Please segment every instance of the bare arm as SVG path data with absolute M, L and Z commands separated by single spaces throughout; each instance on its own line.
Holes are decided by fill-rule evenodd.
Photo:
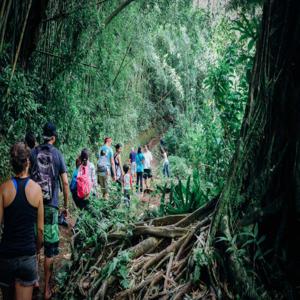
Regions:
M 114 160 L 112 155 L 111 160 L 111 165 L 112 169 L 114 172 L 114 178 L 116 181 L 116 172 Z
M 119 161 L 119 165 L 121 169 L 121 173 L 123 177 L 124 176 L 124 172 L 122 166 L 122 164 L 121 155 L 118 156 Z
M 67 209 L 68 207 L 69 188 L 68 181 L 67 173 L 63 173 L 62 175 L 61 173 L 61 177 L 63 185 L 64 204 L 64 208 Z
M 94 189 L 96 189 L 98 185 L 96 171 L 95 167 L 93 167 L 93 183 Z
M 38 196 L 39 200 L 37 222 L 37 253 L 39 253 L 41 248 L 43 244 L 44 223 L 44 210 L 43 201 L 42 192 L 40 189 Z

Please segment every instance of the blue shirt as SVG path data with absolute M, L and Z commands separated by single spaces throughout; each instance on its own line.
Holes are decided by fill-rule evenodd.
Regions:
M 137 166 L 136 171 L 138 172 L 142 172 L 144 171 L 144 167 L 143 160 L 145 159 L 143 154 L 142 153 L 138 153 L 136 156 L 136 162 Z
M 100 149 L 100 153 L 102 150 L 106 152 L 107 162 L 107 166 L 110 167 L 111 167 L 111 160 L 113 156 L 113 152 L 112 148 L 106 145 L 103 145 Z
M 134 162 L 136 162 L 136 152 L 132 151 L 131 151 L 129 156 L 131 163 Z

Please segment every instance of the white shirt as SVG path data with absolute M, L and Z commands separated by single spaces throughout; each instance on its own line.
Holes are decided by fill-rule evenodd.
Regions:
M 143 153 L 145 159 L 144 162 L 144 169 L 151 169 L 151 163 L 153 159 L 152 154 L 149 150 L 148 151 Z
M 165 163 L 169 163 L 168 157 L 165 151 L 163 154 L 164 161 L 163 162 Z

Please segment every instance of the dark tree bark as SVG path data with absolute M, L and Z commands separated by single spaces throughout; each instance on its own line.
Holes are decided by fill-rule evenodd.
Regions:
M 299 162 L 300 140 L 300 86 L 298 80 L 300 76 L 300 2 L 296 0 L 267 0 L 264 6 L 261 33 L 258 43 L 247 107 L 242 127 L 240 141 L 233 159 L 227 182 L 221 196 L 217 211 L 211 229 L 210 246 L 216 235 L 229 229 L 233 233 L 238 233 L 237 220 L 243 221 L 239 224 L 259 223 L 259 233 L 268 237 L 264 247 L 274 249 L 268 257 L 269 264 L 276 268 L 283 265 L 290 281 L 294 283 L 299 282 L 299 257 L 300 249 L 296 246 L 299 242 L 300 188 L 300 166 Z M 241 288 L 246 288 L 245 278 L 239 278 Z M 226 225 L 229 216 L 230 223 Z
M 49 0 L 33 0 L 25 33 L 21 51 L 20 56 L 20 60 L 21 64 L 25 69 L 27 66 L 30 58 L 37 45 L 39 39 L 40 27 L 42 21 L 45 17 L 46 10 Z
M 0 44 L 1 49 L 3 42 L 10 44 L 11 50 L 11 60 L 14 61 L 18 47 L 21 41 L 21 47 L 18 52 L 18 61 L 23 68 L 26 69 L 31 55 L 36 48 L 39 37 L 41 21 L 45 16 L 47 5 L 50 0 L 36 0 L 28 1 L 11 0 L 9 1 L 3 2 L 2 7 L 0 4 L 1 12 L 1 16 L 3 13 L 4 19 L 0 23 L 0 31 L 1 35 Z M 30 5 L 29 15 L 27 17 L 27 10 Z M 24 33 L 23 31 L 24 22 L 26 24 Z

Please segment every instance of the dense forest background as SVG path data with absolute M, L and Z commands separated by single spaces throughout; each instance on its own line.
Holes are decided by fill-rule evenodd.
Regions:
M 140 132 L 152 128 L 164 135 L 170 153 L 175 176 L 180 172 L 183 177 L 194 167 L 200 167 L 209 184 L 218 190 L 222 184 L 226 169 L 237 139 L 247 97 L 249 78 L 259 22 L 259 8 L 253 5 L 245 6 L 217 4 L 220 2 L 192 1 L 127 1 L 123 3 L 119 1 L 6 1 L 2 1 L 1 44 L 1 75 L 0 80 L 1 108 L 0 149 L 1 155 L 0 178 L 8 175 L 8 149 L 13 142 L 23 138 L 26 131 L 31 131 L 40 136 L 42 123 L 51 119 L 57 126 L 59 133 L 59 146 L 70 164 L 81 148 L 87 146 L 94 150 L 102 141 L 104 136 L 112 136 L 114 141 L 124 143 L 134 140 Z

